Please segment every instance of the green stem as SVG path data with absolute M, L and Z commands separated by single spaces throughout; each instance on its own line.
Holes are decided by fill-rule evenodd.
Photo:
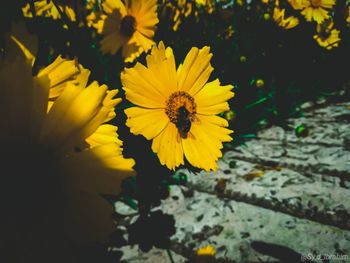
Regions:
M 170 259 L 171 263 L 175 263 L 175 262 L 173 258 L 170 250 L 168 249 L 166 249 L 168 255 Z

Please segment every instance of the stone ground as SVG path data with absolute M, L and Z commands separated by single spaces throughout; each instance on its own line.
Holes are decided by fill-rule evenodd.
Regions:
M 172 237 L 171 253 L 176 263 L 189 262 L 335 262 L 350 262 L 350 103 L 335 103 L 321 106 L 310 103 L 304 105 L 304 118 L 288 119 L 288 125 L 292 129 L 285 129 L 276 126 L 260 131 L 257 137 L 224 153 L 223 158 L 219 160 L 219 169 L 215 172 L 202 172 L 198 174 L 190 174 L 186 169 L 178 172 L 187 173 L 189 181 L 187 186 L 175 186 L 171 188 L 171 197 L 162 203 L 162 210 L 175 216 L 177 233 Z M 123 247 L 123 259 L 127 262 L 147 262 L 152 263 L 171 262 L 166 251 L 154 249 L 145 254 L 134 247 Z M 194 259 L 195 251 L 205 245 L 213 245 L 217 252 L 214 259 L 206 260 Z M 310 133 L 305 137 L 297 137 L 294 132 L 294 127 L 301 124 L 306 124 Z M 124 208 L 120 204 L 116 211 Z

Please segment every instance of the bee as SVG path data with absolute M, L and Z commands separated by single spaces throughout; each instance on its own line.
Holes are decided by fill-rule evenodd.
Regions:
M 177 113 L 177 122 L 175 123 L 178 130 L 180 134 L 181 138 L 187 138 L 187 135 L 191 128 L 190 112 L 187 110 L 185 106 L 182 106 L 178 108 Z

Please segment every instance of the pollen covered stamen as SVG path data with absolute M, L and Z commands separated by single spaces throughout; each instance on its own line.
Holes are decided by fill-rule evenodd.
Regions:
M 136 20 L 134 16 L 128 15 L 121 20 L 120 29 L 121 34 L 127 37 L 132 37 L 134 33 L 136 30 Z
M 171 122 L 177 124 L 179 120 L 179 109 L 184 106 L 188 113 L 188 117 L 191 122 L 195 119 L 196 109 L 196 105 L 194 101 L 194 98 L 192 97 L 187 93 L 183 91 L 177 91 L 170 96 L 166 102 L 166 113 L 169 118 Z

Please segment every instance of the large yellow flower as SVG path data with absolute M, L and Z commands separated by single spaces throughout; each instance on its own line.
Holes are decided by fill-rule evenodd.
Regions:
M 32 77 L 33 49 L 28 49 L 20 40 L 24 36 L 13 33 L 8 41 L 5 58 L 0 60 L 0 113 L 1 127 L 0 134 L 1 192 L 0 247 L 1 251 L 0 262 L 72 262 L 69 258 L 71 244 L 82 246 L 97 242 L 106 243 L 115 226 L 112 218 L 113 208 L 100 194 L 115 195 L 119 193 L 122 179 L 133 174 L 133 159 L 123 159 L 121 146 L 122 142 L 118 139 L 115 126 L 105 123 L 115 116 L 114 109 L 121 99 L 114 98 L 116 90 L 109 91 L 105 85 L 99 85 L 96 81 L 86 84 L 90 73 L 75 61 L 58 58 L 49 66 L 41 70 L 37 76 Z
M 331 9 L 335 4 L 335 0 L 302 0 L 301 5 L 303 9 L 301 13 L 303 14 L 307 21 L 311 21 L 313 20 L 317 22 L 318 24 L 323 22 L 323 20 L 329 17 L 328 10 L 326 9 Z
M 161 164 L 165 165 L 171 170 L 184 163 L 184 156 L 194 166 L 208 170 L 213 170 L 217 168 L 217 159 L 222 155 L 221 150 L 224 143 L 233 139 L 228 135 L 233 132 L 226 128 L 229 124 L 226 120 L 215 115 L 230 109 L 227 100 L 233 97 L 232 85 L 221 86 L 218 79 L 206 84 L 213 69 L 210 63 L 212 55 L 209 51 L 209 46 L 201 49 L 192 48 L 185 58 L 183 65 L 180 65 L 176 71 L 175 59 L 171 48 L 165 48 L 161 41 L 158 46 L 153 47 L 151 54 L 147 56 L 147 67 L 139 63 L 132 68 L 127 69 L 120 75 L 127 99 L 138 106 L 129 108 L 125 110 L 128 117 L 126 125 L 131 128 L 131 132 L 136 135 L 140 134 L 152 141 L 152 150 L 157 154 Z
M 101 20 L 96 25 L 98 33 L 102 33 L 104 37 L 101 42 L 101 52 L 106 53 L 115 54 L 122 46 L 122 55 L 125 59 L 126 62 L 131 62 L 143 52 L 149 51 L 154 43 L 152 39 L 154 35 L 156 25 L 159 21 L 157 17 L 157 0 L 126 0 L 125 4 L 120 0 L 106 0 L 102 5 L 103 9 L 106 14 L 101 16 Z

